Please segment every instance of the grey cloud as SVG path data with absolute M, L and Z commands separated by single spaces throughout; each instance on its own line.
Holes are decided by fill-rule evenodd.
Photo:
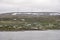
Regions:
M 6 0 L 0 0 L 0 14 L 2 12 L 6 12 L 19 11 L 58 11 L 59 13 L 60 9 L 60 0 L 50 0 L 50 2 L 48 3 L 43 3 L 45 2 L 41 3 L 36 2 L 33 0 L 26 0 L 20 3 L 13 3 L 12 0 L 10 0 L 10 4 L 9 2 L 8 4 L 9 0 L 8 1 Z M 17 0 L 17 1 L 18 1 L 19 0 Z M 12 2 L 12 3 L 11 4 L 11 2 Z

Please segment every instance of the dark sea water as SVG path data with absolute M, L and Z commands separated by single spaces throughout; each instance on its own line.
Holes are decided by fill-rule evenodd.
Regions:
M 48 30 L 46 31 L 23 31 L 11 32 L 0 32 L 0 40 L 60 40 L 60 30 Z

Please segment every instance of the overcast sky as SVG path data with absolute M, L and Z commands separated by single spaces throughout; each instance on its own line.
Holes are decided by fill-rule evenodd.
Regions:
M 43 12 L 47 12 L 45 11 L 49 12 L 47 11 L 52 12 L 59 12 L 60 10 L 60 0 L 0 0 L 0 13 L 3 12 L 14 12 L 12 11 L 16 12 L 25 11 L 31 12 L 29 11 L 34 11 L 37 12 L 35 11 Z

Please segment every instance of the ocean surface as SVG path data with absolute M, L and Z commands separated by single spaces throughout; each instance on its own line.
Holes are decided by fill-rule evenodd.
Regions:
M 18 31 L 12 32 L 14 31 L 10 32 L 8 32 L 2 31 L 4 32 L 0 31 L 0 40 L 60 40 L 60 30 L 47 30 L 45 31 Z

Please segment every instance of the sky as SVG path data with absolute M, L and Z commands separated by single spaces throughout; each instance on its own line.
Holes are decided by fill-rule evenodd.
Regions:
M 60 12 L 60 0 L 0 0 L 0 13 L 9 12 Z

